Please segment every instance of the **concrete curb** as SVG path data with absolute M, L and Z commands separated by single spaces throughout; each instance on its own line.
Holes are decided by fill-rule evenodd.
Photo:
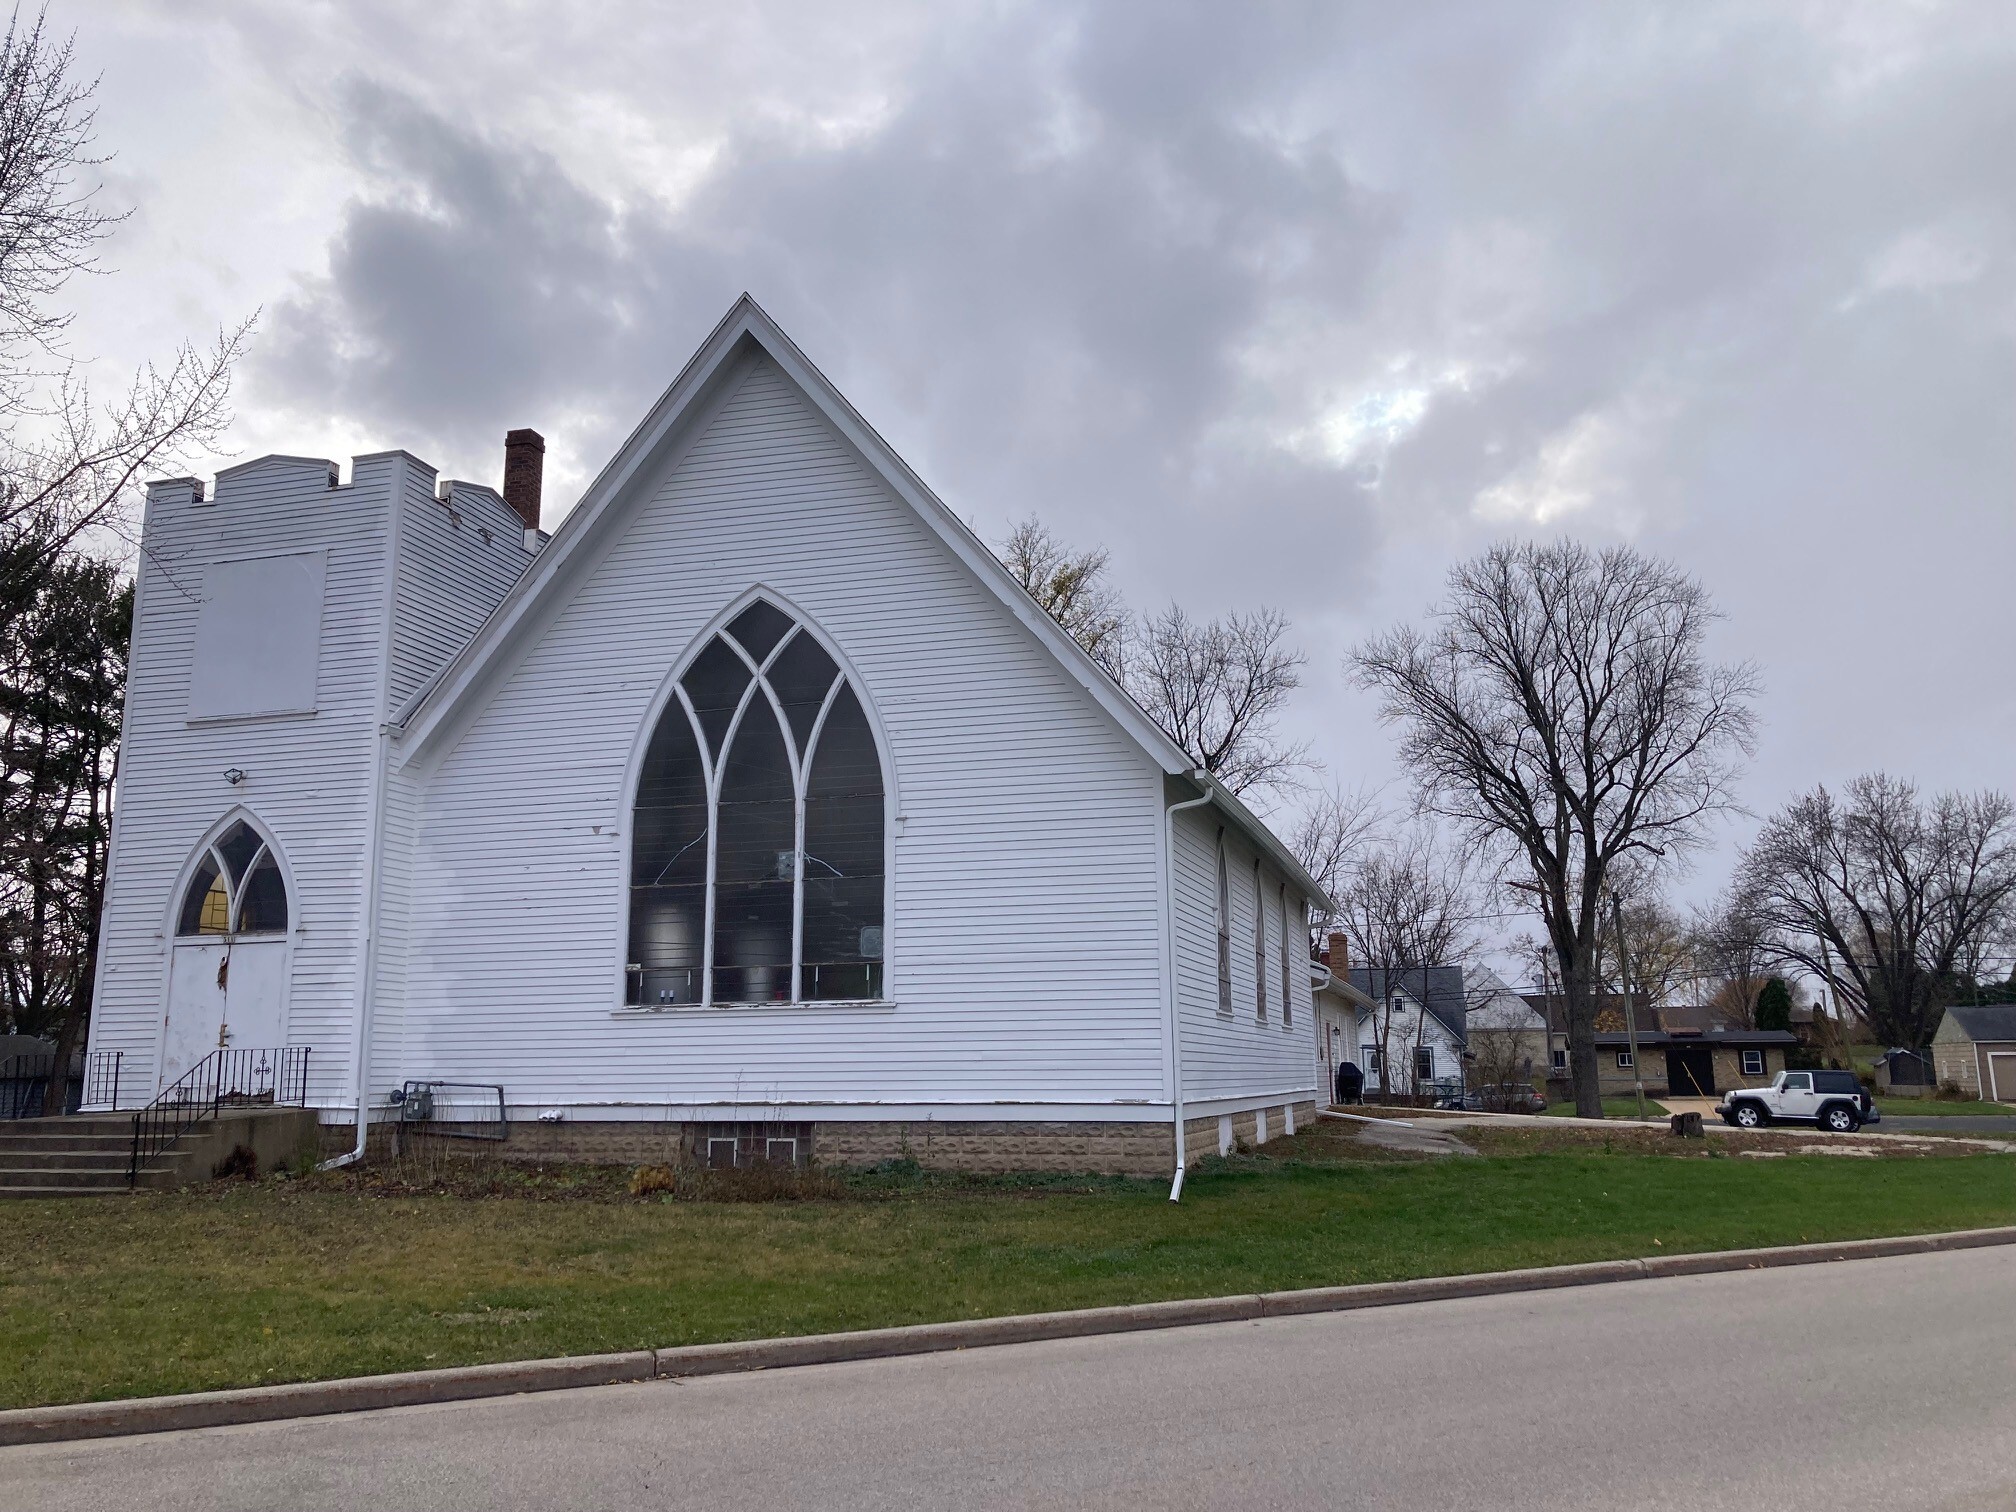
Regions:
M 864 1360 L 1009 1344 L 1606 1284 L 2016 1244 L 2016 1226 L 1956 1232 L 1645 1258 L 1390 1282 L 1121 1306 L 816 1335 L 444 1369 L 193 1394 L 0 1411 L 0 1447 L 240 1424 L 559 1389 Z

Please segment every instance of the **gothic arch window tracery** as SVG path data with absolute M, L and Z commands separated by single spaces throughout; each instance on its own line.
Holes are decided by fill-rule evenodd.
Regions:
M 288 927 L 288 899 L 284 879 L 268 841 L 246 822 L 237 819 L 207 846 L 183 892 L 175 929 L 178 937 L 223 936 L 284 933 Z
M 644 1006 L 876 999 L 882 997 L 885 864 L 884 786 L 879 750 L 859 696 L 831 655 L 805 627 L 769 601 L 758 598 L 709 640 L 678 680 L 648 744 L 633 810 L 627 1001 Z

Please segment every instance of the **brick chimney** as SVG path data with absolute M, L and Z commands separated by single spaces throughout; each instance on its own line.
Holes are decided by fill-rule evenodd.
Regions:
M 1333 932 L 1328 935 L 1327 963 L 1332 974 L 1341 978 L 1349 971 L 1348 937 L 1340 932 Z
M 505 502 L 521 519 L 528 533 L 539 529 L 545 443 L 543 437 L 535 430 L 522 428 L 509 431 L 505 438 L 505 460 L 502 492 Z

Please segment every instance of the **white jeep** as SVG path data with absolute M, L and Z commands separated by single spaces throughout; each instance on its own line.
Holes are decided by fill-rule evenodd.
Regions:
M 1861 1126 L 1880 1122 L 1880 1113 L 1854 1073 L 1845 1071 L 1804 1071 L 1781 1071 L 1769 1087 L 1732 1090 L 1723 1097 L 1716 1111 L 1726 1123 L 1739 1128 L 1757 1128 L 1776 1122 L 1810 1123 L 1834 1132 L 1852 1132 Z

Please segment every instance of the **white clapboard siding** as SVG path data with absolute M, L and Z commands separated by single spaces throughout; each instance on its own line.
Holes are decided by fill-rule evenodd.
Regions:
M 1314 1006 L 1303 946 L 1298 937 L 1293 953 L 1291 1010 L 1284 1024 L 1281 1001 L 1280 936 L 1274 901 L 1283 878 L 1263 860 L 1261 870 L 1267 905 L 1261 915 L 1267 942 L 1265 979 L 1267 1009 L 1264 1022 L 1256 1011 L 1253 941 L 1255 850 L 1209 806 L 1176 813 L 1175 894 L 1171 904 L 1177 923 L 1177 977 L 1181 1017 L 1184 1096 L 1190 1102 L 1261 1098 L 1290 1093 L 1306 1098 L 1314 1087 L 1308 1048 Z M 1217 979 L 1217 857 L 1221 825 L 1230 879 L 1231 929 L 1231 1010 L 1219 1010 Z M 1288 927 L 1299 934 L 1306 901 L 1290 886 Z
M 1159 770 L 823 420 L 775 363 L 760 356 L 668 477 L 640 480 L 624 528 L 514 662 L 497 672 L 446 750 L 421 770 L 398 1074 L 496 1082 L 518 1103 L 1145 1104 L 1166 1098 L 1159 965 Z M 622 833 L 629 825 L 628 767 L 667 675 L 722 611 L 759 583 L 816 623 L 850 663 L 891 748 L 893 911 L 887 923 L 889 1005 L 643 1012 L 619 1007 L 627 933 Z
M 394 698 L 413 691 L 459 649 L 529 561 L 518 522 L 487 489 L 459 504 L 460 528 L 433 494 L 433 470 L 396 451 L 355 459 L 351 485 L 335 487 L 335 464 L 319 459 L 266 456 L 219 474 L 213 498 L 198 503 L 188 481 L 151 487 L 137 572 L 136 610 L 97 997 L 91 1027 L 91 1049 L 123 1051 L 121 1102 L 151 1095 L 162 1024 L 176 884 L 202 839 L 235 810 L 243 810 L 275 839 L 289 876 L 291 935 L 286 1040 L 310 1048 L 310 1098 L 325 1107 L 352 1099 L 373 765 Z M 190 722 L 188 701 L 195 630 L 206 566 L 216 561 L 319 549 L 328 552 L 313 714 Z M 388 639 L 386 572 L 389 557 L 399 557 L 402 586 Z M 249 775 L 235 788 L 221 775 L 231 767 Z
M 395 631 L 389 678 L 388 711 L 397 712 L 461 650 L 530 562 L 522 521 L 493 489 L 459 480 L 432 487 L 433 472 L 415 467 L 406 493 L 396 556 Z M 383 778 L 376 937 L 373 953 L 373 987 L 365 1011 L 371 1016 L 365 1090 L 381 1094 L 401 1080 L 404 992 L 411 933 L 412 858 L 421 796 L 416 775 L 389 764 Z
M 164 1013 L 174 886 L 201 839 L 235 807 L 246 809 L 276 839 L 290 875 L 291 956 L 287 1041 L 313 1047 L 309 1070 L 317 1097 L 336 1095 L 350 1046 L 360 922 L 368 776 L 379 718 L 384 564 L 396 457 L 359 459 L 350 487 L 333 487 L 334 464 L 318 459 L 266 457 L 219 474 L 213 499 L 196 503 L 191 483 L 158 483 L 150 491 L 144 527 L 98 990 L 91 1026 L 91 1049 L 125 1051 L 121 1101 L 151 1096 Z M 214 560 L 316 549 L 328 550 L 314 713 L 310 715 L 189 722 L 188 697 L 194 636 L 206 565 Z M 238 788 L 222 778 L 229 767 L 249 774 Z

